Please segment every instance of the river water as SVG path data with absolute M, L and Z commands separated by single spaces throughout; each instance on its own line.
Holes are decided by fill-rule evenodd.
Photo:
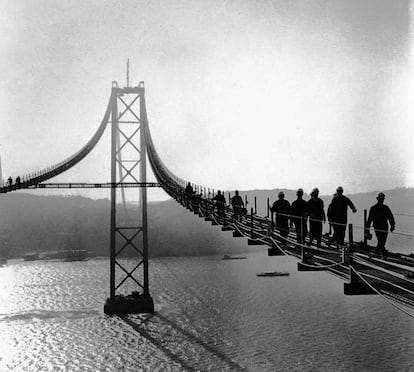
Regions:
M 150 263 L 150 288 L 155 303 L 156 313 L 152 315 L 133 315 L 122 318 L 103 315 L 103 306 L 109 287 L 109 260 L 96 258 L 85 262 L 12 262 L 0 269 L 0 371 L 180 371 L 184 370 L 219 371 L 414 371 L 414 320 L 391 306 L 378 296 L 350 297 L 343 295 L 343 281 L 330 274 L 322 272 L 297 272 L 295 259 L 287 257 L 268 257 L 265 249 L 254 249 L 245 260 L 221 260 L 219 256 L 153 259 Z M 290 277 L 256 277 L 257 273 L 266 271 L 289 271 Z

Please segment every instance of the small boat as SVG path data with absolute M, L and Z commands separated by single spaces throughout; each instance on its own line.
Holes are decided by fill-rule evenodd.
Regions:
M 237 256 L 235 257 L 227 255 L 224 255 L 222 258 L 222 260 L 228 260 L 241 259 L 245 259 L 248 257 L 244 256 Z
M 290 275 L 289 272 L 265 272 L 263 273 L 258 273 L 257 276 L 260 277 L 266 277 L 283 276 L 288 276 Z

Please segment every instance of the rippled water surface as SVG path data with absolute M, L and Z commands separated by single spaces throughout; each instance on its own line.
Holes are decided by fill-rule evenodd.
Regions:
M 376 296 L 347 297 L 343 295 L 343 281 L 323 272 L 296 272 L 296 260 L 286 257 L 267 257 L 265 249 L 249 254 L 247 260 L 232 260 L 224 261 L 217 257 L 153 259 L 150 263 L 150 288 L 156 305 L 156 313 L 152 315 L 135 315 L 122 318 L 103 315 L 103 306 L 109 287 L 109 261 L 96 259 L 85 262 L 13 262 L 0 270 L 0 371 L 179 371 L 183 370 L 308 371 L 369 371 L 414 370 L 414 321 Z M 265 271 L 290 271 L 289 277 L 257 277 L 256 273 Z

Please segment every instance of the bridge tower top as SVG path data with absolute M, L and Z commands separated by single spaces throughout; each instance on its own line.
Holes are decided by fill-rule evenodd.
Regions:
M 128 94 L 135 93 L 139 94 L 145 92 L 144 81 L 140 81 L 138 85 L 134 87 L 130 86 L 130 76 L 129 72 L 130 72 L 129 58 L 127 59 L 126 70 L 126 85 L 124 88 L 120 88 L 120 86 L 116 80 L 112 81 L 112 90 L 116 89 L 118 93 L 124 93 Z
M 112 81 L 112 91 L 118 94 L 141 94 L 145 93 L 145 88 L 144 81 L 140 81 L 138 85 L 134 87 L 131 87 L 127 86 L 123 88 L 119 87 L 119 85 L 117 81 Z

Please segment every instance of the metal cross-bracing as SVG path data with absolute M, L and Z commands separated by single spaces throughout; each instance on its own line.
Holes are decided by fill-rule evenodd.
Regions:
M 147 194 L 146 187 L 140 188 L 140 198 L 141 216 L 129 216 L 125 207 L 123 217 L 117 211 L 117 190 L 114 186 L 111 190 L 110 263 L 110 297 L 105 304 L 104 311 L 108 314 L 113 314 L 137 312 L 154 312 L 154 304 L 149 292 L 148 271 L 148 234 L 147 211 Z M 146 183 L 146 156 L 145 129 L 147 122 L 145 104 L 145 90 L 142 82 L 136 87 L 119 88 L 113 85 L 111 97 L 111 183 L 115 184 L 129 181 L 137 184 Z M 131 284 L 138 289 L 129 294 L 125 293 L 126 284 Z M 126 190 L 122 189 L 121 195 L 124 205 L 126 201 Z

